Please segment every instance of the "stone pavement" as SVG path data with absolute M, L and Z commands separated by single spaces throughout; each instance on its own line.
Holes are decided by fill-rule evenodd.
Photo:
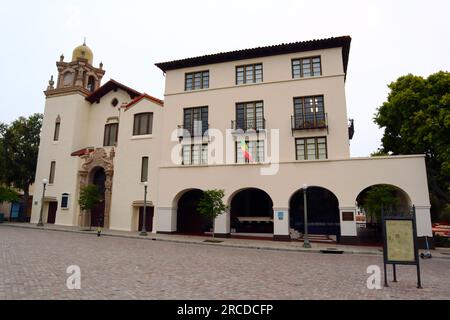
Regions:
M 229 238 L 228 239 L 218 238 L 214 239 L 221 242 L 213 243 L 204 241 L 213 238 L 200 236 L 173 234 L 158 234 L 149 232 L 147 237 L 139 236 L 138 232 L 123 231 L 102 229 L 102 236 L 122 237 L 145 240 L 164 241 L 179 243 L 185 243 L 217 246 L 260 249 L 288 251 L 313 252 L 318 253 L 325 249 L 338 250 L 348 254 L 367 254 L 382 255 L 382 248 L 380 247 L 343 245 L 326 243 L 312 243 L 312 248 L 308 249 L 303 247 L 302 241 L 293 241 L 289 242 L 268 240 L 243 239 Z M 94 226 L 90 232 L 84 228 L 46 224 L 42 227 L 37 227 L 36 224 L 26 223 L 2 223 L 0 226 L 8 227 L 27 228 L 42 230 L 60 231 L 87 234 L 97 234 Z M 439 248 L 432 251 L 433 257 L 437 258 L 450 259 L 450 248 Z
M 182 238 L 187 241 L 178 241 L 179 237 L 169 236 L 167 241 L 143 241 L 127 234 L 97 237 L 93 234 L 79 233 L 70 228 L 62 232 L 47 230 L 37 230 L 33 227 L 13 227 L 4 223 L 0 228 L 0 300 L 5 299 L 450 299 L 450 259 L 446 259 L 444 254 L 439 258 L 421 261 L 423 289 L 416 289 L 415 266 L 398 266 L 399 282 L 378 290 L 370 290 L 366 288 L 367 266 L 376 265 L 382 268 L 382 256 L 378 254 L 352 254 L 330 255 L 293 249 L 269 247 L 258 250 L 242 247 L 239 239 L 228 239 L 222 243 L 206 245 L 195 237 Z M 66 288 L 67 270 L 68 265 L 78 265 L 81 269 L 81 290 L 70 290 Z M 275 245 L 279 242 L 257 241 L 252 247 L 258 247 L 260 242 Z

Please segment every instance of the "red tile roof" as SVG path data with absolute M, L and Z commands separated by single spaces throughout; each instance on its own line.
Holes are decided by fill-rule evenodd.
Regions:
M 122 108 L 126 109 L 126 110 L 140 101 L 145 98 L 162 106 L 164 105 L 164 101 L 144 93 L 144 94 L 141 95 L 137 97 L 127 104 L 123 105 Z
M 82 156 L 90 153 L 94 151 L 94 147 L 87 147 L 73 152 L 72 151 L 71 156 Z
M 112 79 L 110 79 L 110 80 L 93 92 L 88 96 L 85 99 L 91 103 L 98 102 L 101 98 L 112 90 L 121 89 L 127 92 L 133 100 L 136 97 L 141 95 L 141 93 Z
M 344 71 L 346 74 L 348 61 L 351 38 L 350 36 L 342 36 L 323 39 L 318 39 L 306 41 L 290 43 L 261 47 L 225 52 L 177 60 L 166 62 L 156 63 L 155 65 L 164 72 L 171 70 L 204 65 L 234 61 L 254 58 L 299 52 L 342 47 L 342 56 L 344 67 Z

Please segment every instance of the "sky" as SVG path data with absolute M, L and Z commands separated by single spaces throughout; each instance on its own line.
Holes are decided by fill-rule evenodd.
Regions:
M 372 122 L 377 108 L 387 99 L 388 91 L 387 84 L 406 74 L 411 73 L 425 77 L 440 70 L 450 71 L 450 0 L 366 1 L 278 0 L 274 1 L 216 0 L 165 1 L 115 0 L 0 0 L 0 113 L 0 122 L 9 123 L 18 117 L 44 111 L 45 98 L 43 93 L 51 75 L 57 75 L 56 64 L 62 52 L 69 61 L 73 49 L 87 39 L 87 45 L 93 50 L 95 67 L 102 61 L 106 72 L 103 82 L 112 78 L 137 90 L 161 98 L 164 94 L 164 75 L 153 63 L 227 51 L 269 45 L 346 35 L 352 36 L 346 85 L 346 93 L 348 117 L 355 120 L 355 135 L 350 145 L 352 156 L 367 156 L 379 147 L 383 131 Z

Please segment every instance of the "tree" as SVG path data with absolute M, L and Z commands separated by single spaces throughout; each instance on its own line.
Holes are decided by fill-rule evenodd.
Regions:
M 98 205 L 103 201 L 100 191 L 99 187 L 96 185 L 91 184 L 85 186 L 80 189 L 80 193 L 79 200 L 80 209 L 86 212 L 94 208 Z
M 19 194 L 14 190 L 8 187 L 0 186 L 0 203 L 5 202 L 14 202 L 19 201 Z
M 367 191 L 362 201 L 362 205 L 367 215 L 368 221 L 379 223 L 381 220 L 381 213 L 382 207 L 384 211 L 395 210 L 400 200 L 396 196 L 396 190 L 394 187 L 387 185 L 378 185 L 373 187 Z
M 213 238 L 214 236 L 214 219 L 227 210 L 227 205 L 223 204 L 224 190 L 212 189 L 214 190 L 208 190 L 204 191 L 202 196 L 197 206 L 197 212 L 202 216 L 208 219 L 211 219 L 213 223 Z
M 29 186 L 34 183 L 36 171 L 38 153 L 43 115 L 36 113 L 27 118 L 20 117 L 9 125 L 0 124 L 0 181 L 10 186 L 23 190 L 24 194 L 24 211 L 27 212 L 28 208 L 29 190 Z
M 432 206 L 432 211 L 440 208 L 447 208 L 450 204 L 450 73 L 441 71 L 426 78 L 409 74 L 400 78 L 388 85 L 390 91 L 387 101 L 377 109 L 374 120 L 379 127 L 385 129 L 382 139 L 382 152 L 390 153 L 394 155 L 405 154 L 425 154 L 430 196 L 442 204 Z M 434 218 L 443 211 L 432 213 Z

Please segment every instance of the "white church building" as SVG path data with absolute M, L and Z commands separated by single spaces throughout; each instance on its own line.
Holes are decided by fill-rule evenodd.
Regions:
M 97 226 L 117 230 L 136 231 L 141 228 L 144 202 L 144 184 L 148 184 L 146 223 L 147 230 L 157 233 L 203 234 L 213 232 L 220 237 L 263 237 L 288 241 L 303 231 L 303 189 L 307 190 L 309 233 L 323 235 L 341 243 L 360 243 L 357 219 L 359 197 L 364 191 L 380 184 L 394 186 L 401 201 L 397 209 L 403 211 L 415 205 L 419 237 L 432 236 L 429 198 L 424 155 L 351 158 L 350 141 L 354 132 L 353 121 L 347 118 L 345 85 L 351 38 L 344 37 L 307 41 L 214 54 L 156 64 L 165 74 L 164 101 L 133 89 L 112 79 L 101 82 L 105 72 L 101 63 L 95 68 L 92 50 L 84 44 L 74 49 L 72 59 L 66 62 L 63 55 L 57 63 L 58 77 L 47 86 L 31 222 L 37 224 L 42 206 L 44 223 L 80 227 Z M 214 220 L 214 225 L 200 217 L 196 211 L 196 206 L 204 190 L 223 189 L 228 210 Z M 82 212 L 78 202 L 80 190 L 88 184 L 98 185 L 104 202 L 88 212 Z M 46 190 L 42 200 L 44 178 Z

